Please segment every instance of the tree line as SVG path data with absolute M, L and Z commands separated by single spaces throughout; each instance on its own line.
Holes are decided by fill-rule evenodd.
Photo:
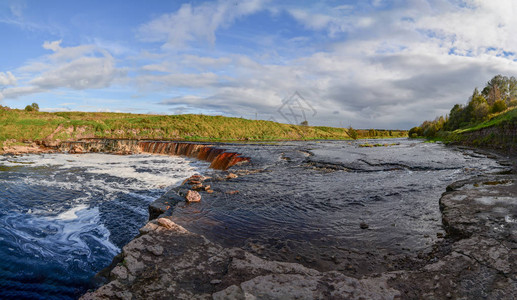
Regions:
M 409 132 L 409 137 L 435 137 L 439 131 L 453 131 L 457 129 L 473 126 L 489 119 L 490 115 L 502 112 L 508 108 L 517 106 L 517 80 L 514 76 L 510 77 L 500 75 L 496 75 L 491 79 L 481 91 L 475 88 L 466 105 L 457 104 L 453 106 L 449 114 L 445 116 L 441 116 L 432 121 L 425 121 L 419 126 L 411 128 Z

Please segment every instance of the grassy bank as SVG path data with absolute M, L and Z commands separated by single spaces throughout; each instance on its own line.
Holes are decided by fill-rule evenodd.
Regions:
M 346 129 L 329 127 L 292 125 L 266 121 L 218 116 L 192 115 L 152 115 L 117 113 L 69 112 L 63 112 L 51 113 L 10 109 L 0 109 L 0 143 L 8 140 L 12 142 L 35 141 L 75 140 L 83 138 L 155 139 L 198 141 L 251 141 L 276 140 L 346 139 L 350 138 Z M 407 135 L 406 131 L 370 130 L 357 130 L 359 138 L 401 137 Z
M 438 131 L 434 136 L 426 137 L 428 141 L 434 142 L 439 141 L 448 144 L 455 144 L 499 150 L 505 153 L 515 153 L 517 150 L 517 108 L 512 108 L 503 112 L 493 115 L 486 120 L 480 123 L 467 126 L 461 128 L 453 131 Z

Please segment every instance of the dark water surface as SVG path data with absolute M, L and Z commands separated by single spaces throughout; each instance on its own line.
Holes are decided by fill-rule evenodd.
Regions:
M 430 248 L 438 239 L 437 234 L 443 233 L 438 201 L 446 186 L 454 181 L 484 173 L 503 170 L 494 160 L 470 150 L 457 150 L 440 145 L 397 139 L 369 143 L 398 143 L 387 147 L 358 147 L 359 142 L 292 142 L 256 145 L 224 145 L 227 150 L 234 150 L 252 158 L 252 162 L 239 168 L 254 172 L 228 181 L 215 181 L 211 183 L 215 191 L 213 195 L 203 194 L 202 203 L 178 204 L 173 213 L 174 221 L 223 245 L 242 247 L 265 258 L 300 262 L 316 269 L 341 271 L 364 266 L 351 266 L 355 257 L 367 260 L 380 257 L 377 253 L 415 253 Z M 0 156 L 0 299 L 75 299 L 88 288 L 92 276 L 110 263 L 112 259 L 146 221 L 148 204 L 185 178 L 197 172 L 209 174 L 206 163 L 193 163 L 178 157 L 136 155 L 132 156 L 117 156 L 98 154 L 74 155 L 54 154 L 17 157 Z M 367 265 L 368 271 L 375 271 L 375 265 Z M 368 229 L 361 228 L 361 223 L 368 224 Z M 234 189 L 239 193 L 226 193 Z
M 298 143 L 293 142 L 274 145 L 236 146 L 240 152 L 255 159 L 255 166 L 249 167 L 264 170 L 224 182 L 213 182 L 213 186 L 220 192 L 194 205 L 181 204 L 176 207 L 173 215 L 176 222 L 191 230 L 227 246 L 243 247 L 258 255 L 271 259 L 298 262 L 322 270 L 345 270 L 357 262 L 353 257 L 360 257 L 366 261 L 366 266 L 355 266 L 357 273 L 367 273 L 374 270 L 364 253 L 402 254 L 415 255 L 421 251 L 427 251 L 444 234 L 438 200 L 448 184 L 461 179 L 489 172 L 496 172 L 502 169 L 497 162 L 471 150 L 455 150 L 440 144 L 425 143 L 404 139 L 391 140 L 373 140 L 368 143 L 397 144 L 384 147 L 359 147 L 364 141 L 350 142 L 338 141 Z M 236 194 L 224 193 L 236 189 L 240 192 Z
M 148 219 L 148 204 L 188 176 L 206 169 L 206 164 L 190 162 L 184 158 L 146 155 L 120 156 L 100 154 L 68 155 L 63 154 L 27 155 L 22 157 L 0 156 L 0 299 L 75 299 L 89 287 L 91 277 L 109 264 L 122 247 L 131 240 Z

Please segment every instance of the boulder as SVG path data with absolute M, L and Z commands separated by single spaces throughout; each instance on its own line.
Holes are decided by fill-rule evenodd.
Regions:
M 201 196 L 197 191 L 189 190 L 187 193 L 185 197 L 187 202 L 200 202 L 201 200 Z

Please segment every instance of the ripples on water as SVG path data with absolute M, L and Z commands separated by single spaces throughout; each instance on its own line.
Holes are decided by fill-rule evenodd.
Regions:
M 250 157 L 264 157 L 266 171 L 240 177 L 230 181 L 239 183 L 234 187 L 231 182 L 214 182 L 213 186 L 223 192 L 239 188 L 239 193 L 235 195 L 224 194 L 192 205 L 182 203 L 176 206 L 173 216 L 176 222 L 193 231 L 231 247 L 243 247 L 267 258 L 288 261 L 305 262 L 307 266 L 324 270 L 347 267 L 337 264 L 336 260 L 327 262 L 333 256 L 346 257 L 350 252 L 365 253 L 372 251 L 415 254 L 428 248 L 437 241 L 437 233 L 444 234 L 438 200 L 448 184 L 458 180 L 484 173 L 502 170 L 496 161 L 468 150 L 458 151 L 441 145 L 404 140 L 396 140 L 399 144 L 388 147 L 362 148 L 351 142 L 291 143 L 274 146 L 247 147 Z M 338 170 L 312 167 L 310 163 L 320 163 L 325 166 L 337 166 Z M 359 226 L 363 222 L 370 226 L 366 231 Z M 392 140 L 369 142 L 374 143 L 394 143 Z M 299 149 L 312 155 L 301 155 Z
M 60 154 L 15 156 L 4 156 L 0 158 L 0 299 L 75 299 L 88 288 L 91 277 L 97 272 L 111 263 L 112 259 L 120 250 L 138 231 L 148 218 L 148 204 L 188 176 L 206 169 L 206 163 L 194 163 L 179 157 L 141 155 L 119 156 L 100 154 L 68 155 Z

